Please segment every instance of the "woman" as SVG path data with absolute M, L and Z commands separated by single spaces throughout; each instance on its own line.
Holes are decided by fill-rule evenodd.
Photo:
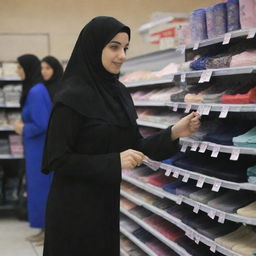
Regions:
M 41 72 L 44 83 L 48 91 L 52 101 L 53 101 L 56 94 L 60 89 L 61 84 L 60 83 L 60 79 L 62 78 L 63 72 L 63 68 L 59 61 L 54 57 L 50 56 L 47 56 L 41 60 Z
M 186 117 L 176 125 L 146 139 L 141 138 L 136 123 L 136 112 L 131 98 L 125 87 L 118 80 L 121 65 L 125 60 L 130 38 L 130 29 L 112 17 L 97 17 L 88 23 L 83 29 L 80 34 L 64 74 L 63 82 L 65 88 L 56 100 L 51 117 L 46 141 L 42 171 L 47 174 L 54 171 L 53 181 L 49 195 L 47 206 L 46 221 L 46 233 L 44 251 L 44 256 L 65 256 L 76 255 L 99 256 L 105 255 L 114 256 L 119 255 L 119 208 L 121 173 L 121 168 L 133 168 L 141 164 L 146 155 L 157 160 L 169 158 L 178 148 L 178 137 L 188 135 L 199 127 L 199 116 L 192 114 Z
M 28 200 L 28 219 L 31 227 L 41 229 L 40 233 L 30 237 L 27 240 L 39 242 L 39 246 L 42 243 L 44 236 L 43 230 L 45 225 L 45 210 L 50 184 L 51 176 L 45 176 L 40 172 L 42 160 L 44 144 L 52 103 L 48 92 L 41 80 L 42 80 L 40 72 L 40 61 L 36 56 L 28 54 L 29 55 L 23 55 L 18 58 L 18 63 L 17 72 L 23 82 L 22 83 L 23 88 L 20 102 L 22 110 L 22 118 L 23 122 L 16 121 L 14 124 L 15 131 L 19 134 L 23 136 L 23 142 L 25 155 L 26 173 Z

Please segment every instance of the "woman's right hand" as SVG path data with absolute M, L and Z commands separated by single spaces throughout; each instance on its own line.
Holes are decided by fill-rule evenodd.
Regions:
M 141 165 L 143 160 L 145 159 L 145 155 L 141 152 L 130 149 L 125 151 L 124 151 L 120 153 L 121 164 L 121 168 L 124 169 L 132 169 L 136 167 Z

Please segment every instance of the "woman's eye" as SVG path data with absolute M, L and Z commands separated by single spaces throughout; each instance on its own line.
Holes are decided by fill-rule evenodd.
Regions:
M 110 45 L 111 49 L 117 49 L 119 47 L 115 45 L 111 45 L 111 47 Z
M 125 48 L 124 49 L 125 52 L 130 49 L 127 47 Z

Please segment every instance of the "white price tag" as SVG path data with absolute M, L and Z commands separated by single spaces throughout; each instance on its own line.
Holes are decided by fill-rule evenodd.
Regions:
M 219 192 L 220 188 L 222 184 L 220 181 L 215 181 L 212 187 L 212 191 L 217 192 Z
M 232 153 L 230 159 L 230 160 L 237 161 L 239 157 L 240 153 L 240 149 L 238 148 L 233 148 Z
M 198 204 L 196 204 L 193 209 L 193 212 L 197 214 L 198 214 L 198 213 L 200 209 L 200 205 Z
M 210 247 L 210 252 L 211 250 L 214 254 L 216 251 L 217 245 L 216 244 L 212 244 Z
M 216 145 L 215 145 L 212 152 L 211 157 L 217 158 L 220 150 L 220 146 Z
M 224 35 L 224 39 L 222 44 L 225 45 L 229 44 L 232 34 L 231 33 L 227 33 Z
M 248 32 L 247 39 L 251 39 L 255 37 L 256 31 L 256 29 L 250 29 Z
M 208 146 L 208 143 L 206 142 L 202 142 L 200 145 L 199 153 L 200 151 L 200 153 L 204 153 L 206 150 Z
M 200 176 L 197 182 L 196 187 L 202 188 L 205 182 L 205 177 L 201 176 Z
M 184 113 L 189 113 L 191 109 L 192 105 L 191 107 L 191 104 L 187 104 L 185 109 Z
M 196 141 L 192 143 L 191 151 L 197 151 L 198 145 L 199 147 L 199 142 Z
M 178 178 L 180 174 L 180 171 L 176 169 L 173 174 L 172 176 L 175 178 Z
M 229 110 L 229 106 L 223 106 L 221 112 L 219 116 L 219 118 L 226 118 Z
M 189 179 L 190 176 L 191 175 L 187 173 L 183 176 L 182 181 L 183 182 L 187 183 Z
M 178 196 L 176 200 L 176 203 L 179 205 L 181 205 L 183 201 L 183 196 Z
M 182 73 L 181 76 L 181 80 L 179 80 L 183 83 L 186 82 L 186 73 Z
M 202 115 L 209 115 L 211 108 L 211 106 L 207 105 L 203 107 Z
M 211 78 L 212 74 L 212 70 L 203 70 L 198 83 L 200 83 L 209 82 Z
M 198 49 L 200 45 L 200 41 L 198 41 L 194 43 L 194 45 L 193 50 L 197 50 Z
M 218 222 L 223 224 L 225 222 L 226 214 L 223 212 L 222 211 L 219 215 Z
M 194 232 L 191 230 L 186 230 L 185 235 L 191 239 L 192 240 L 194 240 Z
M 188 145 L 188 143 L 184 142 L 183 143 L 183 144 L 181 148 L 181 152 L 186 152 Z
M 184 54 L 185 53 L 186 45 L 181 45 L 177 47 L 176 50 L 176 51 L 182 53 L 180 54 Z
M 165 173 L 166 176 L 170 176 L 170 175 L 172 171 L 171 167 L 170 169 L 168 168 Z
M 195 235 L 195 240 L 194 240 L 196 244 L 200 244 L 199 243 L 201 239 L 199 235 Z
M 173 110 L 175 113 L 178 109 L 178 103 L 173 103 Z
M 171 74 L 170 77 L 170 82 L 173 82 L 174 80 L 174 74 Z
M 208 216 L 212 219 L 214 219 L 216 215 L 216 210 L 212 209 L 208 212 Z
M 203 105 L 199 105 L 197 111 L 198 114 L 202 115 L 203 113 Z

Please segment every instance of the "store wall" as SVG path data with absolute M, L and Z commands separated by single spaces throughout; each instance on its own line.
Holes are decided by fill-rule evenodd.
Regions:
M 49 52 L 50 54 L 54 55 L 63 60 L 69 58 L 72 49 L 76 39 L 82 27 L 92 18 L 99 15 L 107 15 L 115 17 L 131 27 L 132 31 L 132 39 L 129 56 L 134 56 L 150 52 L 157 50 L 157 47 L 148 44 L 144 42 L 137 32 L 139 27 L 143 24 L 148 22 L 153 12 L 189 12 L 194 9 L 209 6 L 222 0 L 219 0 L 155 0 L 39 0 L 0 0 L 0 35 L 5 33 L 5 40 L 0 40 L 0 60 L 14 60 L 17 54 L 22 54 L 29 51 L 37 54 L 41 57 Z M 42 36 L 38 34 L 46 34 L 49 38 L 49 42 L 45 41 L 45 45 L 39 44 L 37 45 L 35 37 Z M 20 39 L 17 42 L 17 47 L 15 44 L 17 33 Z M 28 43 L 28 36 L 33 39 Z

